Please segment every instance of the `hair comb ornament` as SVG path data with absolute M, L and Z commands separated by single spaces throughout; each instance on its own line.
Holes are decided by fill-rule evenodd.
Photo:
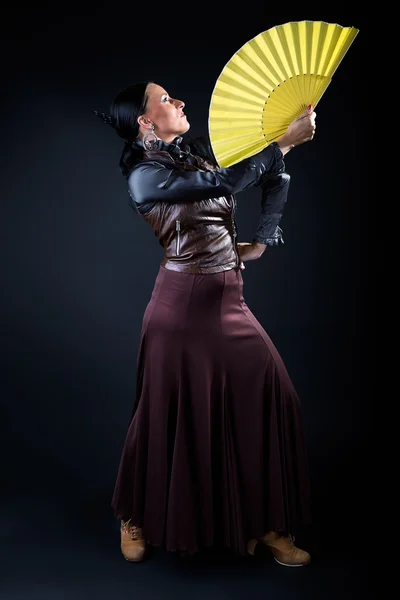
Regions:
M 211 98 L 209 109 L 208 126 L 212 149 L 220 167 L 227 167 L 255 154 L 283 135 L 292 121 L 311 104 L 314 109 L 331 82 L 333 75 L 358 33 L 358 29 L 320 21 L 298 21 L 276 26 L 259 34 L 241 47 L 226 64 L 216 82 Z
M 96 116 L 97 116 L 101 119 L 107 124 L 108 124 L 114 128 L 115 128 L 115 123 L 111 116 L 107 115 L 106 113 L 95 110 L 92 110 L 92 113 Z

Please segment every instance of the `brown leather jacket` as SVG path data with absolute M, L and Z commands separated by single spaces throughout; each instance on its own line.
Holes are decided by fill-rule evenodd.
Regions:
M 127 179 L 129 190 L 133 205 L 151 227 L 166 253 L 162 265 L 171 270 L 199 274 L 215 273 L 239 267 L 240 262 L 237 247 L 237 228 L 235 220 L 236 199 L 235 194 L 258 183 L 262 175 L 282 172 L 284 166 L 282 153 L 276 144 L 272 144 L 256 155 L 227 168 L 220 169 L 210 162 L 182 149 L 179 145 L 181 138 L 177 138 L 170 144 L 159 141 L 156 149 L 144 152 L 142 160 L 134 166 Z

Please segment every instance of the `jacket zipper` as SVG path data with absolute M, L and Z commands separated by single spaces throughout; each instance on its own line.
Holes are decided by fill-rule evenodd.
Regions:
M 239 256 L 236 243 L 237 243 L 237 227 L 236 225 L 235 218 L 236 202 L 234 197 L 232 197 L 233 208 L 232 209 L 232 218 L 233 238 L 233 242 L 236 259 L 237 267 L 240 263 Z
M 177 234 L 176 241 L 176 255 L 179 256 L 180 254 L 180 230 L 181 232 L 180 224 L 180 220 L 176 220 L 176 230 Z

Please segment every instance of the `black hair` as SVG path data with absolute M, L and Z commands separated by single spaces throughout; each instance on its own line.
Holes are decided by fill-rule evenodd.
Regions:
M 114 121 L 117 134 L 123 139 L 127 141 L 122 151 L 119 162 L 119 166 L 123 176 L 127 177 L 136 163 L 141 159 L 142 154 L 142 150 L 134 145 L 139 132 L 139 125 L 137 120 L 140 115 L 144 114 L 146 110 L 148 97 L 146 93 L 147 85 L 152 82 L 139 82 L 128 87 L 121 91 L 112 102 L 110 109 L 110 116 Z
M 126 141 L 119 160 L 119 166 L 123 176 L 127 177 L 136 163 L 142 158 L 142 149 L 135 144 L 139 131 L 138 117 L 146 111 L 148 97 L 146 91 L 148 85 L 151 81 L 145 81 L 134 84 L 119 92 L 111 104 L 109 115 L 95 110 L 91 111 L 101 118 L 115 129 L 118 136 Z

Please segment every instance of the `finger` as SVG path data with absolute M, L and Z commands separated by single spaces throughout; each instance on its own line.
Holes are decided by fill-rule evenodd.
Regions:
M 313 111 L 309 112 L 308 107 L 296 120 L 298 121 L 306 119 L 307 120 L 314 125 L 316 116 L 316 113 Z
M 304 110 L 304 111 L 301 116 L 302 117 L 310 117 L 313 113 L 313 108 L 311 104 Z
M 307 107 L 295 120 L 296 121 L 303 120 L 301 119 L 308 118 L 310 115 L 310 113 Z

